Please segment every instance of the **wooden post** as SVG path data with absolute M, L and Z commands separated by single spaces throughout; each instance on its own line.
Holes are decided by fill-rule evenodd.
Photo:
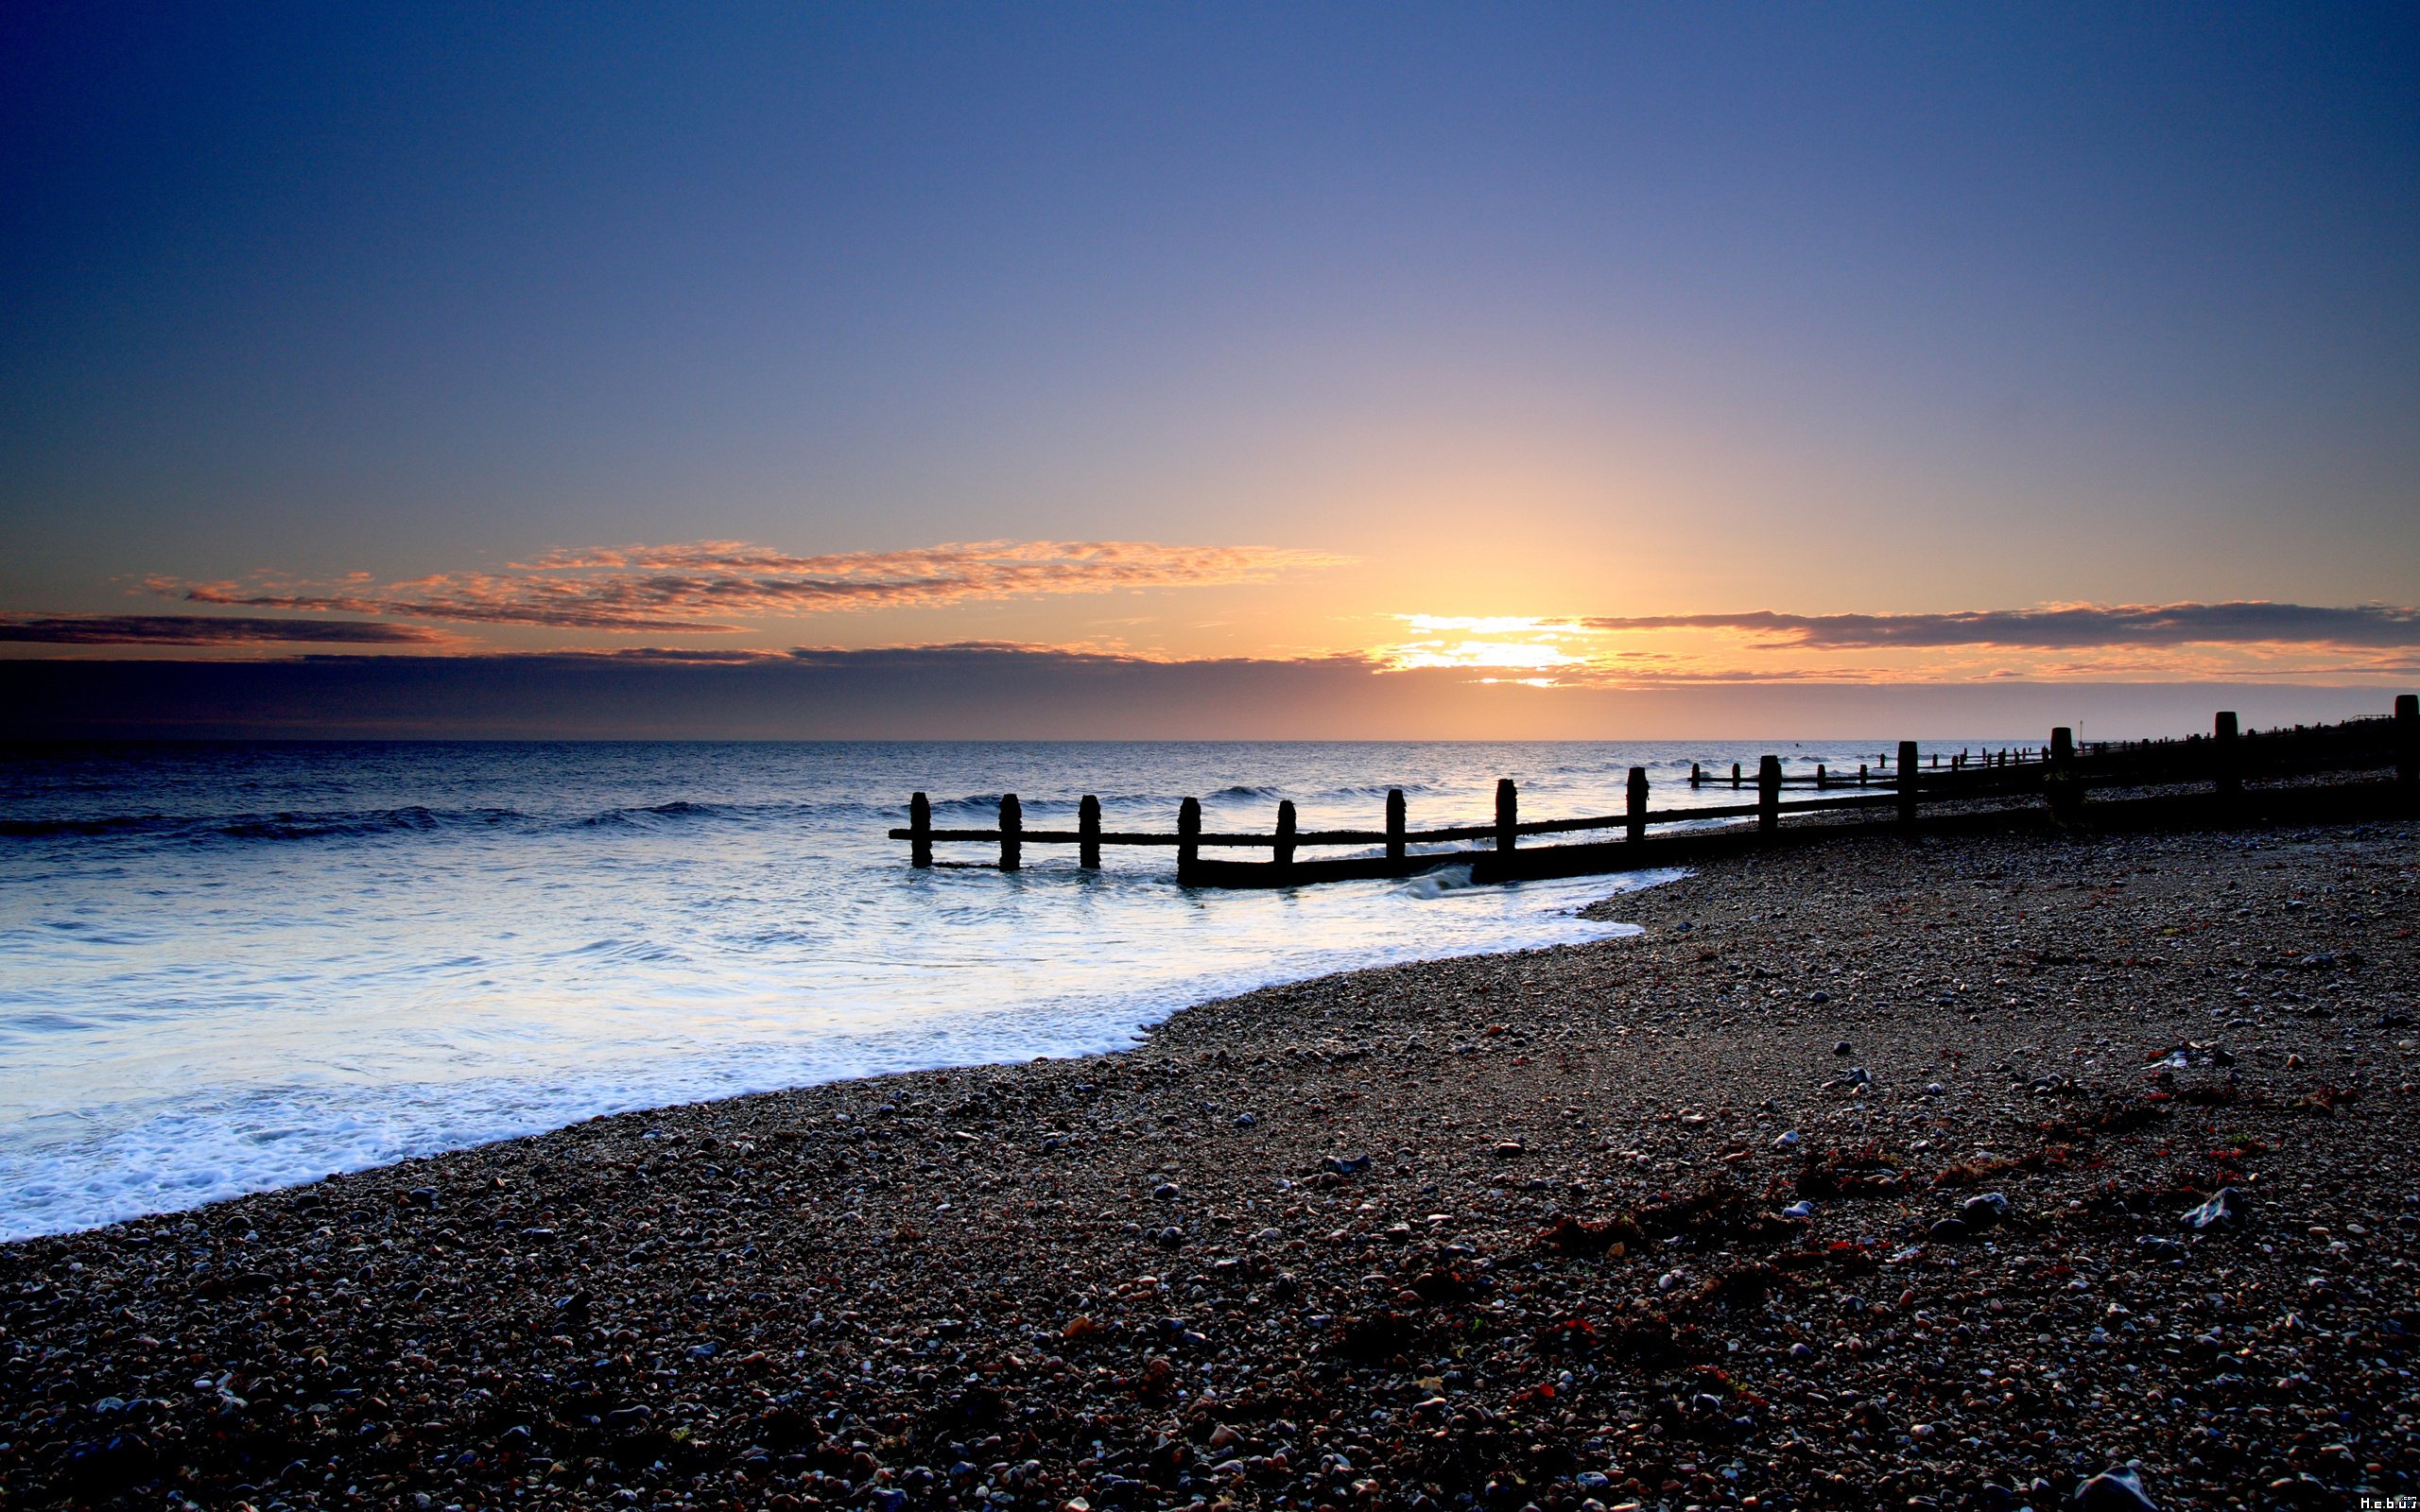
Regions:
M 1691 765 L 1690 780 L 1690 785 L 1693 790 L 1700 787 L 1703 782 L 1703 774 L 1701 765 L 1694 760 Z
M 1645 767 L 1634 765 L 1629 771 L 1626 798 L 1626 838 L 1633 843 L 1645 838 L 1650 785 Z
M 1732 764 L 1731 780 L 1731 787 L 1736 790 L 1741 786 L 1742 782 L 1741 765 L 1736 762 Z
M 1098 796 L 1087 794 L 1080 799 L 1079 819 L 1080 838 L 1080 868 L 1098 869 L 1100 865 L 1101 809 Z
M 912 795 L 909 805 L 909 820 L 911 850 L 911 867 L 918 868 L 929 868 L 932 865 L 931 813 L 928 796 L 920 790 Z
M 1824 789 L 1827 785 L 1826 766 L 1823 764 L 1819 763 L 1816 768 L 1815 777 L 1815 785 L 1819 791 Z
M 1858 767 L 1858 785 L 1861 788 L 1869 785 L 1868 764 L 1860 763 Z
M 1021 806 L 1017 795 L 1003 794 L 998 808 L 998 828 L 1000 836 L 999 869 L 1016 872 L 1021 867 L 1022 827 Z
M 2076 769 L 2076 750 L 2072 729 L 2068 727 L 2053 727 L 2044 779 L 2046 798 L 2054 816 L 2063 821 L 2074 819 L 2080 810 L 2082 798 L 2081 776 Z
M 1777 755 L 1769 754 L 1760 758 L 1757 782 L 1758 831 L 1769 834 L 1776 831 L 1782 778 L 1781 764 Z
M 2408 794 L 2420 787 L 2420 696 L 2406 694 L 2397 696 L 2394 705 L 2394 728 L 2398 782 Z
M 1281 871 L 1291 869 L 1295 857 L 1297 826 L 1296 808 L 1292 800 L 1286 799 L 1279 802 L 1276 823 L 1274 853 L 1275 864 Z
M 1897 816 L 1902 827 L 1912 831 L 1917 821 L 1920 754 L 1917 742 L 1902 741 L 1899 747 L 1897 761 Z
M 2241 779 L 2238 765 L 2238 717 L 2235 711 L 2220 711 L 2215 714 L 2212 765 L 2215 787 L 2221 798 L 2232 799 L 2240 796 Z
M 1517 791 L 1513 781 L 1508 778 L 1498 780 L 1495 798 L 1495 848 L 1499 852 L 1510 853 L 1516 846 L 1517 806 Z
M 1390 861 L 1403 861 L 1407 854 L 1406 833 L 1408 827 L 1405 796 L 1400 787 L 1389 790 L 1386 805 L 1386 854 Z
M 1179 839 L 1178 851 L 1179 883 L 1186 882 L 1196 869 L 1199 859 L 1199 838 L 1201 832 L 1201 809 L 1198 798 L 1188 797 L 1182 800 L 1177 824 Z

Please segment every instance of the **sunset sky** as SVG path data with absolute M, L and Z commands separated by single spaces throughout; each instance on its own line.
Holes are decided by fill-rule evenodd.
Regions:
M 2069 706 L 2147 730 L 2197 723 L 2221 699 L 2279 719 L 2372 711 L 2420 678 L 2420 10 L 2352 7 L 1058 6 L 441 7 L 9 7 L 0 23 L 0 683 L 10 732 L 1578 735 L 2028 730 Z

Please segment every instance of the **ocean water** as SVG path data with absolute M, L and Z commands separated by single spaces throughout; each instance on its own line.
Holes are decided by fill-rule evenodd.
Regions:
M 46 747 L 0 755 L 0 1240 L 82 1228 L 636 1108 L 889 1071 L 1108 1051 L 1189 1002 L 1349 967 L 1584 940 L 1623 927 L 1577 919 L 1577 909 L 1657 874 L 1473 888 L 1462 874 L 1246 893 L 1180 889 L 1168 850 L 1111 850 L 1100 872 L 1079 870 L 1071 847 L 1029 846 L 1024 872 L 908 868 L 905 843 L 886 840 L 914 789 L 932 795 L 937 826 L 988 827 L 1000 792 L 1020 793 L 1028 828 L 1072 827 L 1079 796 L 1099 794 L 1110 828 L 1170 830 L 1182 796 L 1201 797 L 1208 829 L 1270 829 L 1279 798 L 1296 800 L 1304 827 L 1378 828 L 1387 786 L 1406 788 L 1413 827 L 1486 821 L 1498 775 L 1520 780 L 1525 818 L 1618 813 L 1629 766 L 1650 766 L 1658 806 L 1737 801 L 1727 786 L 1689 794 L 1688 761 L 1754 763 L 1761 747 L 1546 744 L 274 744 Z M 1872 760 L 1872 744 L 1783 747 L 1793 768 Z M 986 847 L 942 846 L 942 859 L 989 860 Z

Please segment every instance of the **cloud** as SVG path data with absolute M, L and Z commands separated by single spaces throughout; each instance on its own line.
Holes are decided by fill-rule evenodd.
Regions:
M 446 633 L 420 627 L 359 621 L 187 615 L 76 615 L 43 616 L 0 614 L 0 642 L 111 645 L 226 646 L 315 644 L 445 644 L 455 639 Z
M 947 544 L 903 551 L 801 557 L 740 541 L 702 542 L 558 550 L 499 572 L 464 571 L 371 587 L 358 573 L 336 584 L 199 583 L 155 577 L 147 586 L 195 602 L 238 607 L 362 613 L 395 618 L 610 632 L 734 633 L 745 627 L 733 621 L 861 610 L 934 607 L 974 600 L 1266 582 L 1284 573 L 1340 565 L 1350 558 L 1321 552 L 1259 546 L 1190 546 L 1134 541 L 1000 541 Z
M 1574 622 L 1591 630 L 1734 629 L 1763 637 L 1767 644 L 1812 649 L 1932 648 L 1972 645 L 2046 649 L 2087 648 L 2115 645 L 2290 644 L 2378 647 L 2420 647 L 2420 609 L 2372 605 L 2335 609 L 2259 600 L 2141 606 L 2070 605 L 2011 610 L 1976 610 L 1937 613 L 1800 615 L 1765 610 L 1733 613 L 1586 618 Z

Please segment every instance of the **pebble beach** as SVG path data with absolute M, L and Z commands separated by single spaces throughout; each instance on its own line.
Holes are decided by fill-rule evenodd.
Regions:
M 1026 1508 L 2350 1507 L 2359 1491 L 2420 1491 L 2412 1335 L 2420 1324 L 2419 825 L 2402 822 L 2114 838 L 2045 832 L 1918 842 L 1867 834 L 1775 856 L 1732 858 L 1601 906 L 1642 932 L 1573 946 L 1335 975 L 1184 1009 L 1121 1055 L 891 1076 L 639 1113 L 0 1251 L 0 1506 Z

